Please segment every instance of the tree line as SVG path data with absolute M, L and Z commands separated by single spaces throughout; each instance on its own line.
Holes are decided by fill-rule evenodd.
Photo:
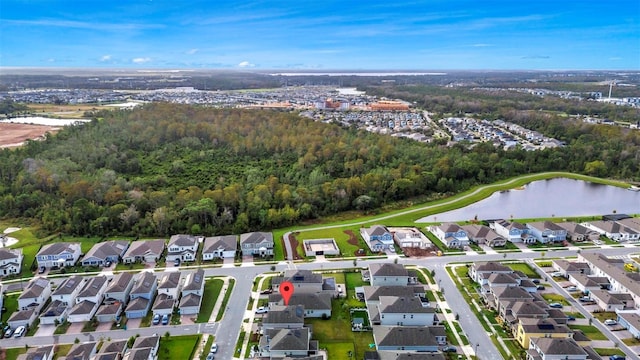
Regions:
M 256 110 L 216 109 L 199 106 L 153 103 L 134 110 L 96 111 L 91 122 L 84 125 L 68 127 L 42 141 L 30 141 L 22 148 L 0 151 L 0 217 L 36 219 L 44 231 L 78 235 L 165 235 L 184 232 L 207 235 L 235 233 L 293 225 L 301 221 L 349 210 L 374 211 L 386 205 L 413 198 L 432 199 L 524 173 L 561 170 L 615 177 L 623 174 L 638 178 L 638 152 L 631 152 L 619 161 L 614 153 L 602 157 L 610 148 L 594 143 L 601 139 L 579 136 L 582 152 L 578 157 L 570 147 L 532 152 L 519 149 L 505 151 L 488 143 L 447 146 L 421 143 L 313 121 L 291 113 Z M 604 166 L 593 161 L 605 161 Z

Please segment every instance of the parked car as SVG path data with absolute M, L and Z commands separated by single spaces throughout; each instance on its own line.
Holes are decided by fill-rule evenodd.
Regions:
M 531 281 L 535 284 L 540 284 L 540 280 L 538 279 L 532 279 Z
M 256 314 L 263 314 L 268 312 L 268 308 L 263 306 L 259 307 L 258 307 L 256 311 Z
M 614 354 L 609 357 L 609 360 L 626 360 L 626 357 L 622 355 Z
M 161 318 L 159 314 L 155 314 L 153 317 L 152 324 L 154 325 L 158 325 L 160 322 Z
M 575 286 L 570 286 L 566 288 L 566 290 L 571 292 L 578 291 L 578 288 Z
M 180 266 L 180 259 L 175 259 L 174 261 L 174 265 L 176 266 Z
M 39 274 L 42 274 L 46 272 L 46 268 L 45 266 L 41 266 L 38 271 Z
M 342 294 L 343 290 L 341 285 L 339 283 L 337 286 L 337 290 L 339 294 Z
M 211 352 L 207 355 L 206 360 L 214 360 L 215 357 L 213 353 L 212 354 Z
M 217 343 L 213 343 L 211 346 L 210 351 L 210 353 L 216 353 L 218 349 L 218 347 Z
M 554 272 L 550 274 L 552 275 L 550 276 L 557 277 L 563 277 L 563 274 L 560 272 Z
M 111 261 L 106 261 L 104 266 L 108 268 L 109 267 L 113 264 L 112 263 Z
M 579 300 L 581 302 L 591 302 L 592 300 L 591 298 L 587 296 L 582 296 L 584 297 L 580 297 Z
M 457 352 L 457 348 L 454 346 L 446 346 L 444 347 L 443 347 L 441 351 L 444 352 Z
M 15 331 L 13 335 L 14 338 L 18 338 L 23 336 L 26 332 L 26 327 L 24 326 L 19 326 Z
M 4 338 L 10 338 L 13 334 L 13 329 L 12 329 L 9 327 L 5 329 L 4 334 Z
M 606 319 L 604 322 L 604 324 L 609 326 L 616 325 L 617 325 L 617 321 L 613 319 Z
M 545 286 L 543 285 L 537 285 L 536 288 L 538 290 L 545 290 Z
M 169 322 L 169 316 L 168 314 L 164 314 L 162 317 L 162 325 L 167 325 Z
M 564 306 L 560 303 L 554 302 L 555 303 L 551 303 L 550 302 L 549 307 L 553 308 L 562 309 L 563 307 Z
M 573 316 L 569 315 L 567 317 L 567 321 L 573 321 L 577 319 Z
M 271 288 L 264 290 L 260 293 L 264 295 L 271 294 L 273 293 L 273 289 Z

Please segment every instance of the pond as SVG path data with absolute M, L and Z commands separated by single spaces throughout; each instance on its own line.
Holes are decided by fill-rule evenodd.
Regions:
M 566 178 L 556 178 L 532 182 L 518 189 L 496 192 L 489 197 L 480 201 L 462 208 L 422 218 L 416 222 L 448 222 L 469 221 L 477 217 L 478 220 L 493 219 L 509 219 L 563 217 L 593 216 L 613 213 L 640 214 L 640 191 L 632 191 L 622 188 Z

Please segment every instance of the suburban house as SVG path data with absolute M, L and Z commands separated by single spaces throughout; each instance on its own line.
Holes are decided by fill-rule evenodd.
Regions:
M 42 312 L 40 315 L 40 324 L 52 324 L 61 323 L 65 320 L 67 316 L 68 308 L 67 304 L 59 300 L 52 300 L 49 304 Z
M 537 239 L 542 244 L 562 242 L 566 240 L 567 232 L 564 228 L 551 221 L 543 221 L 539 222 L 532 222 L 526 224 L 529 229 L 529 233 Z
M 122 358 L 128 348 L 127 340 L 109 340 L 104 342 L 98 351 L 97 356 L 104 354 L 113 354 L 108 359 L 111 360 L 118 360 Z M 96 360 L 100 359 L 101 360 L 106 360 L 108 358 L 101 359 L 96 357 Z
M 38 252 L 36 256 L 36 260 L 38 264 L 38 267 L 44 267 L 49 268 L 55 266 L 61 267 L 68 266 L 74 266 L 78 260 L 81 254 L 81 247 L 80 243 L 57 242 L 50 244 L 44 245 Z
M 85 300 L 100 304 L 102 301 L 109 282 L 107 276 L 96 276 L 88 279 L 83 288 L 76 297 L 75 302 L 77 304 Z
M 38 310 L 34 307 L 24 310 L 20 310 L 13 313 L 8 319 L 7 323 L 13 330 L 20 326 L 30 327 L 34 322 L 38 316 Z
M 97 348 L 97 342 L 86 342 L 84 343 L 78 343 L 73 345 L 65 357 L 58 358 L 61 360 L 89 360 L 96 354 Z
M 4 247 L 0 249 L 0 277 L 15 274 L 19 274 L 21 271 L 22 262 L 23 258 L 22 249 L 11 249 Z
M 110 282 L 104 294 L 105 301 L 110 302 L 118 301 L 123 303 L 127 303 L 129 299 L 129 295 L 133 287 L 134 283 L 133 279 L 134 275 L 130 272 L 122 272 L 115 275 Z
M 627 272 L 624 268 L 624 260 L 621 259 L 609 258 L 598 252 L 588 252 L 584 251 L 578 254 L 578 261 L 585 261 L 590 265 L 591 272 L 594 276 L 605 277 L 610 281 L 610 290 L 615 293 L 627 293 L 632 296 L 635 304 L 635 309 L 640 308 L 640 273 L 634 272 Z
M 304 307 L 300 305 L 295 305 L 285 306 L 273 305 L 267 314 L 265 314 L 262 320 L 262 329 L 298 329 L 304 327 Z
M 443 326 L 417 327 L 400 327 L 378 326 L 373 326 L 373 335 L 376 346 L 379 351 L 385 350 L 390 351 L 412 351 L 437 352 L 440 346 L 446 345 L 446 333 Z
M 121 314 L 123 310 L 123 303 L 119 301 L 113 302 L 100 304 L 95 314 L 95 317 L 98 322 L 112 322 L 117 320 Z
M 76 303 L 75 300 L 77 296 L 83 288 L 85 284 L 86 279 L 82 277 L 77 275 L 73 275 L 65 279 L 55 290 L 51 295 L 51 299 L 54 301 L 60 301 L 66 305 L 71 306 Z
M 161 279 L 157 288 L 157 295 L 152 308 L 155 316 L 157 314 L 162 315 L 168 315 L 172 313 L 173 309 L 177 302 L 178 298 L 180 284 L 181 274 L 180 272 L 172 272 L 170 273 L 166 273 Z
M 549 318 L 548 308 L 546 304 L 537 302 L 530 300 L 526 300 L 522 301 L 506 302 L 501 308 L 500 317 L 505 321 L 513 328 L 521 318 L 538 319 L 544 319 Z
M 305 312 L 304 314 L 305 318 L 324 318 L 322 317 L 330 318 L 332 314 L 332 310 L 331 305 L 332 295 L 326 292 L 318 293 L 294 293 L 291 296 L 289 302 L 290 307 L 299 305 L 304 308 Z M 284 305 L 284 301 L 280 293 L 273 293 L 269 295 L 269 308 L 277 305 L 282 306 Z
M 225 236 L 205 237 L 202 253 L 203 260 L 209 260 L 227 258 L 233 259 L 236 254 L 238 246 L 238 235 L 227 235 Z
M 375 305 L 379 303 L 380 297 L 385 296 L 423 297 L 425 296 L 425 290 L 423 286 L 419 285 L 412 286 L 363 286 L 361 289 L 362 292 L 360 296 L 365 300 L 367 306 Z M 360 290 L 358 288 L 357 294 Z
M 373 286 L 405 286 L 417 284 L 417 278 L 415 272 L 407 270 L 402 264 L 388 263 L 371 263 L 369 267 L 370 284 Z
M 365 242 L 368 246 L 372 252 L 380 252 L 388 250 L 394 251 L 394 244 L 393 235 L 384 226 L 380 225 L 375 225 L 369 228 L 360 228 L 360 233 Z
M 431 241 L 417 228 L 413 227 L 389 227 L 388 230 L 393 234 L 393 238 L 395 242 L 399 247 L 404 248 L 418 248 L 422 249 L 431 248 L 433 245 Z
M 189 235 L 179 234 L 177 235 L 172 235 L 169 241 L 167 249 L 167 261 L 174 261 L 178 260 L 184 262 L 191 262 L 196 260 L 197 252 L 199 244 L 198 240 L 195 236 Z
M 608 277 L 596 276 L 590 276 L 578 273 L 573 273 L 568 275 L 568 278 L 571 283 L 576 286 L 578 290 L 587 293 L 594 290 L 604 289 L 606 290 L 610 289 L 610 285 Z
M 378 305 L 368 306 L 369 318 L 373 325 L 396 326 L 430 326 L 437 322 L 435 316 L 435 309 L 428 306 L 427 303 L 423 303 L 419 297 L 380 296 Z
M 130 350 L 143 349 L 148 349 L 152 359 L 155 359 L 159 349 L 159 336 L 150 336 L 146 337 L 138 337 L 134 342 Z M 139 359 L 139 357 L 131 357 L 131 360 L 135 360 Z
M 498 234 L 505 238 L 509 241 L 513 243 L 520 243 L 531 244 L 537 242 L 536 238 L 529 234 L 529 230 L 526 225 L 513 221 L 510 222 L 505 220 L 499 220 L 489 224 L 496 232 Z
M 174 306 L 175 308 L 177 302 L 177 298 L 174 298 L 169 295 L 163 293 L 157 295 L 155 299 L 153 304 L 152 309 L 154 316 L 157 315 L 163 316 L 164 315 L 169 315 L 173 312 Z
M 265 330 L 258 346 L 260 350 L 260 356 L 272 359 L 278 359 L 285 358 L 289 356 L 294 357 L 306 356 L 318 349 L 317 341 L 311 341 L 311 332 L 310 328 L 287 329 L 269 329 Z M 312 348 L 312 343 L 314 344 Z
M 586 360 L 588 355 L 586 351 L 571 338 L 539 337 L 541 338 L 532 338 L 530 341 L 530 346 L 527 352 L 527 360 Z
M 45 303 L 50 297 L 52 290 L 50 281 L 44 278 L 37 277 L 30 281 L 18 299 L 18 309 L 22 310 L 26 310 L 33 307 L 38 313 L 40 311 Z
M 629 241 L 634 242 L 640 241 L 640 232 L 632 228 L 625 225 L 619 221 L 611 221 L 602 220 L 598 221 L 587 222 L 580 224 L 614 241 L 623 242 Z
M 633 337 L 640 340 L 640 314 L 636 311 L 618 311 L 617 314 L 617 323 L 630 332 Z
M 205 282 L 203 269 L 199 269 L 188 274 L 181 292 L 181 298 L 179 306 L 181 315 L 190 315 L 199 313 L 200 308 L 204 291 L 204 284 Z
M 590 270 L 589 265 L 585 262 L 570 261 L 563 259 L 552 259 L 552 265 L 555 271 L 561 274 L 566 278 L 573 274 L 579 274 L 590 275 Z
M 88 360 L 92 359 L 98 349 L 98 343 L 92 341 L 90 342 L 74 344 L 73 345 L 65 357 L 58 358 L 58 360 Z
M 634 309 L 635 305 L 633 298 L 629 293 L 612 293 L 605 290 L 597 289 L 589 292 L 589 296 L 598 306 L 601 310 L 606 311 L 614 311 L 621 310 Z
M 123 256 L 122 261 L 124 264 L 140 262 L 154 263 L 158 261 L 164 252 L 165 246 L 165 240 L 139 240 L 131 243 L 129 247 Z
M 484 244 L 491 247 L 498 247 L 505 246 L 507 241 L 504 237 L 500 235 L 489 227 L 484 225 L 472 224 L 462 226 L 462 229 L 466 232 L 468 236 L 470 241 L 474 243 L 479 245 Z
M 567 240 L 574 242 L 580 242 L 598 240 L 600 236 L 598 232 L 590 229 L 580 224 L 573 222 L 561 222 L 556 224 L 563 228 L 567 231 Z
M 268 256 L 273 256 L 274 252 L 273 253 L 274 245 L 273 234 L 269 232 L 253 232 L 249 233 L 244 233 L 240 235 L 240 243 L 242 251 L 243 256 L 249 256 L 249 255 L 265 257 Z
M 156 358 L 153 353 L 153 349 L 151 348 L 133 348 L 128 350 L 125 354 L 123 358 L 123 360 L 156 360 Z
M 67 318 L 68 322 L 72 323 L 83 322 L 89 321 L 95 314 L 98 308 L 99 304 L 88 300 L 82 300 L 76 304 L 69 310 Z
M 446 223 L 436 226 L 431 226 L 429 229 L 443 244 L 449 248 L 461 248 L 465 247 L 469 245 L 469 240 L 468 235 L 465 230 L 458 225 L 454 223 Z
M 285 281 L 289 281 L 294 287 L 296 292 L 303 293 L 317 293 L 323 291 L 323 279 L 321 274 L 315 273 L 309 270 L 284 270 L 284 276 L 272 277 L 272 285 L 274 292 L 279 292 L 280 284 Z
M 565 325 L 556 323 L 554 320 L 548 319 L 524 318 L 520 318 L 515 329 L 515 337 L 518 342 L 523 348 L 528 349 L 532 338 L 546 337 L 547 338 L 572 338 L 573 331 Z
M 487 280 L 491 274 L 503 273 L 504 274 L 510 274 L 514 272 L 510 267 L 501 264 L 497 262 L 482 262 L 478 263 L 473 263 L 469 268 L 469 275 L 473 281 L 481 285 L 487 284 Z
M 16 360 L 53 360 L 54 352 L 54 345 L 47 345 L 49 346 L 30 347 L 25 354 L 19 354 Z
M 151 272 L 141 272 L 136 275 L 134 285 L 129 296 L 129 302 L 125 310 L 126 318 L 140 318 L 146 316 L 150 308 L 156 293 L 157 285 L 157 281 L 155 275 Z
M 107 261 L 117 264 L 126 252 L 129 246 L 129 241 L 125 240 L 112 240 L 110 241 L 102 242 L 96 244 L 86 253 L 81 262 L 83 266 L 104 266 Z

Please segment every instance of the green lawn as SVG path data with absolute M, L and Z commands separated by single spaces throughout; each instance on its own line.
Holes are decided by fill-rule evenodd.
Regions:
M 570 324 L 568 328 L 581 330 L 589 339 L 594 340 L 607 340 L 607 337 L 599 331 L 596 327 L 589 325 L 572 325 Z
M 211 349 L 210 348 L 213 343 L 215 339 L 215 337 L 213 336 L 209 336 L 204 346 L 204 349 L 201 354 L 200 359 L 201 360 L 206 360 L 208 353 L 207 349 Z
M 201 307 L 196 320 L 197 323 L 204 323 L 209 321 L 212 312 L 220 292 L 224 283 L 222 279 L 210 279 L 205 281 L 203 297 Z
M 18 300 L 19 294 L 13 294 L 4 297 L 3 307 L 5 307 L 7 311 L 3 311 L 1 319 L 3 324 L 6 324 L 11 315 L 17 310 L 18 306 Z
M 184 359 L 186 360 L 191 359 L 202 335 L 184 335 L 182 336 L 172 336 L 168 337 L 164 336 L 160 337 L 160 343 L 158 351 L 158 360 L 167 360 Z
M 342 256 L 349 257 L 354 256 L 359 249 L 364 249 L 367 256 L 376 255 L 371 252 L 360 235 L 360 226 L 349 226 L 342 228 L 333 228 L 320 230 L 299 232 L 295 235 L 299 243 L 299 254 L 303 255 L 304 253 L 302 246 L 303 240 L 308 239 L 329 238 L 333 238 L 341 251 Z M 357 241 L 358 245 L 354 245 L 348 242 L 350 237 L 345 231 L 352 231 Z
M 504 264 L 515 271 L 519 271 L 525 274 L 527 277 L 532 278 L 540 278 L 540 276 L 529 264 L 525 263 L 506 263 Z
M 623 351 L 619 349 L 607 348 L 594 348 L 594 352 L 595 350 L 599 355 L 607 357 L 615 354 L 620 355 L 625 355 Z
M 612 319 L 616 320 L 617 318 L 617 314 L 614 312 L 595 312 L 594 314 L 593 312 L 593 317 L 597 319 L 601 322 L 603 322 L 608 319 Z
M 222 303 L 216 318 L 216 322 L 221 320 L 224 313 L 226 311 L 227 305 L 235 283 L 235 279 L 231 278 L 230 280 L 229 278 L 229 284 Z
M 27 349 L 25 347 L 22 347 L 18 348 L 9 348 L 5 350 L 6 352 L 6 360 L 15 360 L 20 355 L 26 353 Z
M 569 305 L 569 304 L 564 297 L 564 296 L 557 294 L 542 294 L 542 297 L 546 300 L 550 302 L 558 302 L 564 305 Z
M 314 333 L 313 338 L 320 342 L 320 346 L 328 349 L 330 359 L 349 359 L 348 355 L 348 351 L 352 351 L 353 359 L 360 359 L 364 357 L 364 352 L 369 349 L 369 344 L 373 343 L 373 334 L 370 332 L 352 332 L 350 323 L 351 319 L 349 308 L 345 299 L 332 300 L 332 318 L 327 320 L 319 319 L 305 319 L 305 324 L 311 325 Z

